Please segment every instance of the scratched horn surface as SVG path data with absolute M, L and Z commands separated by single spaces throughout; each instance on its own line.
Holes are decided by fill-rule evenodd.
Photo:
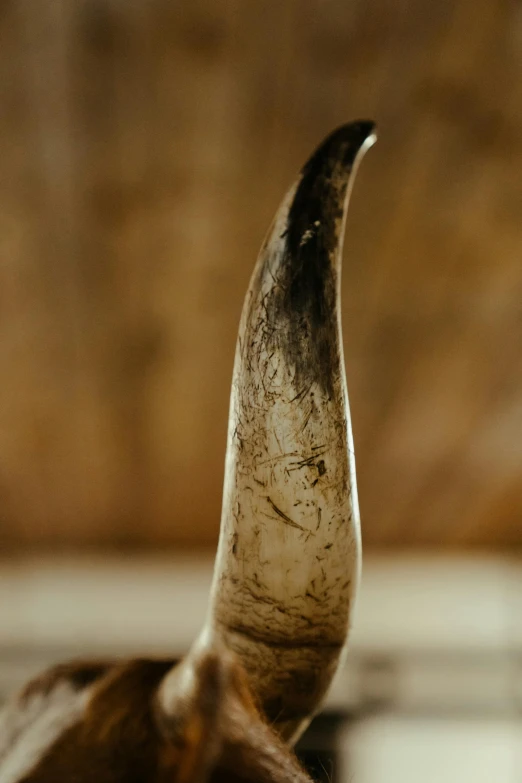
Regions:
M 312 156 L 282 202 L 261 251 L 244 304 L 237 345 L 231 397 L 222 522 L 213 594 L 214 628 L 241 657 L 267 715 L 287 738 L 296 738 L 325 693 L 344 647 L 360 568 L 360 536 L 354 460 L 342 346 L 339 303 L 341 254 L 347 204 L 359 158 L 375 139 L 372 122 L 360 122 L 345 126 L 332 133 Z

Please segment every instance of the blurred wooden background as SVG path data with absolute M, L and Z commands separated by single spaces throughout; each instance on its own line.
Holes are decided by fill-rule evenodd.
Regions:
M 218 526 L 230 377 L 240 306 L 257 251 L 280 197 L 315 144 L 338 123 L 363 116 L 378 120 L 381 138 L 361 167 L 349 219 L 344 272 L 344 331 L 366 546 L 514 548 L 522 541 L 522 4 L 513 0 L 287 0 L 2 0 L 0 18 L 0 546 L 10 548 L 215 544 Z

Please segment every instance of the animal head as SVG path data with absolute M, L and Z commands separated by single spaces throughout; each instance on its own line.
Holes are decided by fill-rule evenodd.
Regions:
M 102 783 L 204 783 L 208 781 L 307 781 L 290 749 L 320 706 L 345 650 L 359 576 L 361 555 L 359 517 L 340 322 L 340 267 L 346 210 L 355 172 L 363 153 L 376 139 L 371 122 L 354 122 L 333 132 L 315 151 L 284 198 L 264 242 L 247 293 L 241 318 L 233 374 L 220 537 L 206 624 L 185 659 L 179 663 L 138 661 L 114 664 L 77 664 L 56 669 L 34 682 L 8 706 L 0 720 L 0 783 L 49 783 L 58 779 Z

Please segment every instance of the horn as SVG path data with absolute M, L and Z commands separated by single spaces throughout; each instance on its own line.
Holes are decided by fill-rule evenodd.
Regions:
M 221 527 L 208 620 L 199 644 L 223 643 L 236 653 L 245 667 L 251 688 L 263 712 L 284 739 L 295 742 L 320 705 L 338 665 L 346 643 L 360 571 L 361 545 L 353 450 L 343 358 L 340 312 L 340 269 L 347 204 L 358 162 L 376 139 L 373 122 L 360 121 L 337 128 L 316 150 L 283 200 L 264 243 L 249 286 L 241 318 L 233 374 Z

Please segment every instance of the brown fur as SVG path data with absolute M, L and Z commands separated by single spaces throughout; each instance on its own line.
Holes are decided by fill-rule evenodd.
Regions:
M 138 660 L 119 664 L 83 663 L 57 667 L 28 685 L 19 697 L 21 704 L 36 693 L 47 694 L 62 681 L 72 684 L 75 689 L 92 688 L 92 694 L 82 719 L 64 732 L 20 783 L 55 783 L 60 780 L 81 783 L 218 783 L 255 783 L 309 782 L 294 756 L 262 718 L 255 706 L 240 665 L 229 653 L 211 652 L 201 656 L 194 663 L 195 690 L 189 699 L 172 713 L 160 706 L 158 693 L 165 676 L 176 664 L 171 661 L 152 661 Z

